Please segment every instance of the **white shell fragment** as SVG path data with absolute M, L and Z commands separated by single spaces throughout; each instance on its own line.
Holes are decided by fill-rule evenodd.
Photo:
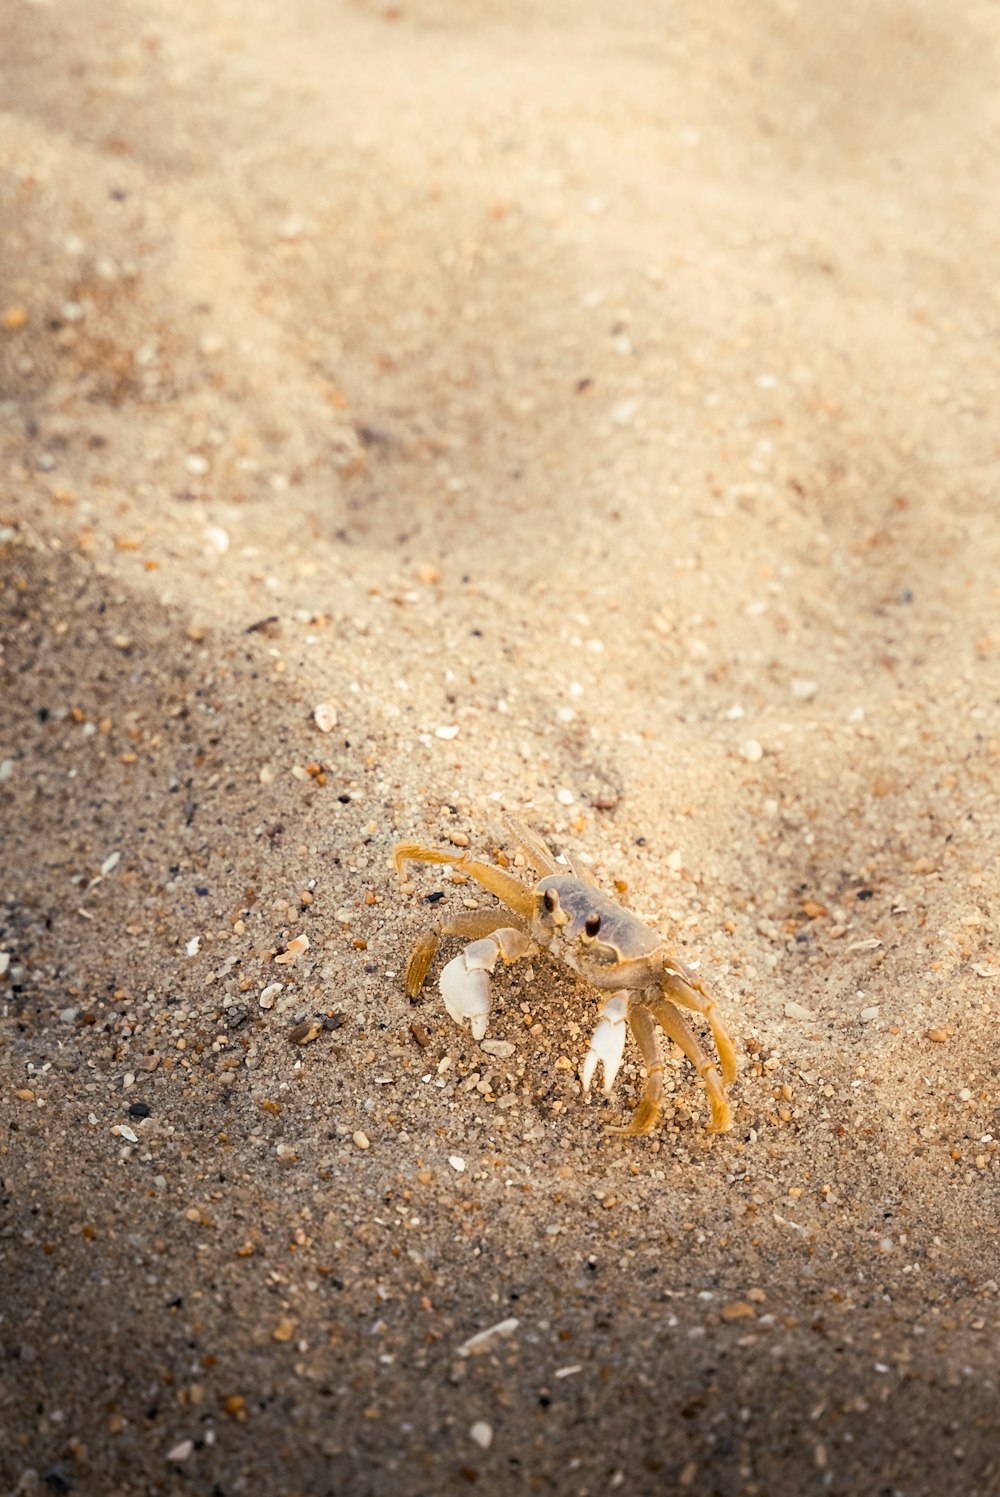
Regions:
M 188 957 L 193 957 L 198 954 L 201 940 L 201 936 L 195 936 L 190 939 L 186 945 L 185 949 Z
M 219 555 L 225 554 L 230 549 L 230 536 L 224 528 L 216 526 L 206 527 L 205 540 L 210 550 Z
M 324 701 L 317 704 L 313 713 L 314 721 L 318 729 L 324 733 L 329 733 L 337 726 L 338 714 L 335 705 L 329 701 Z
M 459 731 L 459 726 L 455 724 L 438 726 L 435 730 L 435 736 L 439 739 L 447 741 L 455 739 L 458 735 Z
M 581 1079 L 584 1093 L 588 1093 L 599 1063 L 603 1066 L 604 1082 L 603 1088 L 606 1095 L 610 1094 L 623 1059 L 627 1030 L 626 1021 L 628 1006 L 627 998 L 617 995 L 607 1001 L 602 1008 L 600 1018 L 581 1068 Z
M 481 1450 L 487 1450 L 492 1446 L 494 1438 L 494 1429 L 487 1421 L 480 1420 L 473 1423 L 469 1430 L 469 1437 Z
M 284 988 L 284 984 L 280 982 L 276 982 L 267 986 L 261 993 L 259 999 L 259 1006 L 264 1009 L 269 1009 L 273 1007 L 277 996 Z
M 121 856 L 120 851 L 115 851 L 108 856 L 101 865 L 101 875 L 106 876 L 112 872 L 120 860 Z
M 511 1317 L 498 1322 L 469 1338 L 457 1348 L 456 1353 L 459 1357 L 467 1357 L 478 1354 L 488 1349 L 491 1342 L 498 1337 L 510 1337 L 518 1328 L 520 1323 L 518 1319 Z

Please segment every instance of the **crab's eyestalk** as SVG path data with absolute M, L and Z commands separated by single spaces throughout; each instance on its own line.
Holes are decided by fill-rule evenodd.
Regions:
M 569 912 L 563 908 L 558 888 L 547 887 L 542 890 L 537 907 L 537 914 L 543 926 L 549 929 L 558 930 L 567 924 L 571 918 Z

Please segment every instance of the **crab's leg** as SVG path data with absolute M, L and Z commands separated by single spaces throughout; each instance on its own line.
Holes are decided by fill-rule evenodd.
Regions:
M 560 871 L 559 865 L 544 842 L 521 821 L 516 818 L 505 818 L 506 824 L 516 840 L 527 854 L 540 878 Z
M 710 990 L 700 977 L 674 958 L 667 958 L 665 962 L 662 989 L 664 996 L 683 1007 L 699 1012 L 708 1019 L 720 1061 L 723 1081 L 727 1086 L 735 1080 L 737 1072 L 736 1058 L 733 1043 L 722 1022 L 716 1002 Z
M 654 1017 L 669 1038 L 678 1045 L 704 1080 L 713 1118 L 708 1131 L 719 1132 L 728 1131 L 732 1123 L 731 1111 L 718 1072 L 691 1031 L 684 1017 L 666 996 L 646 998 L 648 1005 Z
M 521 821 L 515 818 L 505 818 L 506 824 L 513 835 L 527 854 L 540 877 L 566 870 L 555 859 L 542 839 L 535 834 Z M 567 862 L 572 875 L 582 881 L 592 885 L 597 883 L 590 871 L 571 855 L 567 854 Z
M 523 920 L 530 921 L 535 909 L 534 893 L 515 878 L 498 868 L 450 851 L 425 847 L 415 843 L 400 843 L 395 847 L 393 855 L 395 866 L 401 878 L 405 876 L 405 864 L 410 861 L 452 865 L 473 878 Z
M 455 936 L 476 942 L 506 927 L 520 928 L 520 922 L 505 909 L 479 912 L 464 912 L 443 920 L 436 930 L 429 931 L 417 941 L 408 960 L 405 976 L 406 992 L 411 999 L 419 996 L 434 958 L 441 938 Z
M 656 1035 L 653 1016 L 642 1000 L 634 997 L 629 1000 L 628 1013 L 628 1024 L 642 1055 L 647 1075 L 641 1099 L 628 1125 L 605 1129 L 610 1133 L 625 1135 L 646 1135 L 656 1126 L 663 1104 L 663 1079 L 664 1065 Z

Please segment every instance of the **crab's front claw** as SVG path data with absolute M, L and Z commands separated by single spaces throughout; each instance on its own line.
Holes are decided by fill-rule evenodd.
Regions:
M 486 1035 L 491 1002 L 489 977 L 501 957 L 506 964 L 517 961 L 532 949 L 529 934 L 517 928 L 500 926 L 482 938 L 469 942 L 460 955 L 447 964 L 440 976 L 440 990 L 448 1013 L 460 1027 L 469 1018 L 472 1037 L 480 1042 Z
M 600 1018 L 581 1068 L 581 1079 L 584 1093 L 588 1094 L 599 1062 L 603 1067 L 605 1095 L 609 1095 L 612 1089 L 623 1058 L 627 1029 L 628 1002 L 626 998 L 615 995 L 603 1005 Z
M 447 964 L 441 973 L 440 989 L 448 1015 L 461 1027 L 468 1018 L 473 1038 L 479 1042 L 486 1034 L 491 1003 L 489 978 L 486 971 L 480 967 L 470 970 L 466 963 L 466 954 L 463 953 Z

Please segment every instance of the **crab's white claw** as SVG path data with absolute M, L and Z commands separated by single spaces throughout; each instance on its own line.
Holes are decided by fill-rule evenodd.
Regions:
M 490 981 L 483 963 L 469 971 L 466 960 L 468 949 L 446 965 L 440 976 L 440 989 L 448 1014 L 460 1027 L 468 1018 L 473 1038 L 478 1041 L 482 1040 L 487 1032 L 490 1003 Z M 472 943 L 476 946 L 491 945 L 494 963 L 497 955 L 497 947 L 491 941 Z M 490 962 L 488 970 L 493 970 Z
M 608 1000 L 603 1007 L 600 1020 L 595 1030 L 587 1053 L 582 1063 L 581 1078 L 584 1093 L 588 1094 L 599 1062 L 603 1065 L 605 1095 L 610 1094 L 623 1059 L 627 1028 L 626 1023 L 628 1007 L 626 998 L 617 996 Z
M 500 946 L 495 936 L 491 936 L 470 942 L 464 949 L 459 960 L 463 961 L 469 972 L 483 970 L 493 973 L 500 951 Z M 497 935 L 506 933 L 498 931 Z

